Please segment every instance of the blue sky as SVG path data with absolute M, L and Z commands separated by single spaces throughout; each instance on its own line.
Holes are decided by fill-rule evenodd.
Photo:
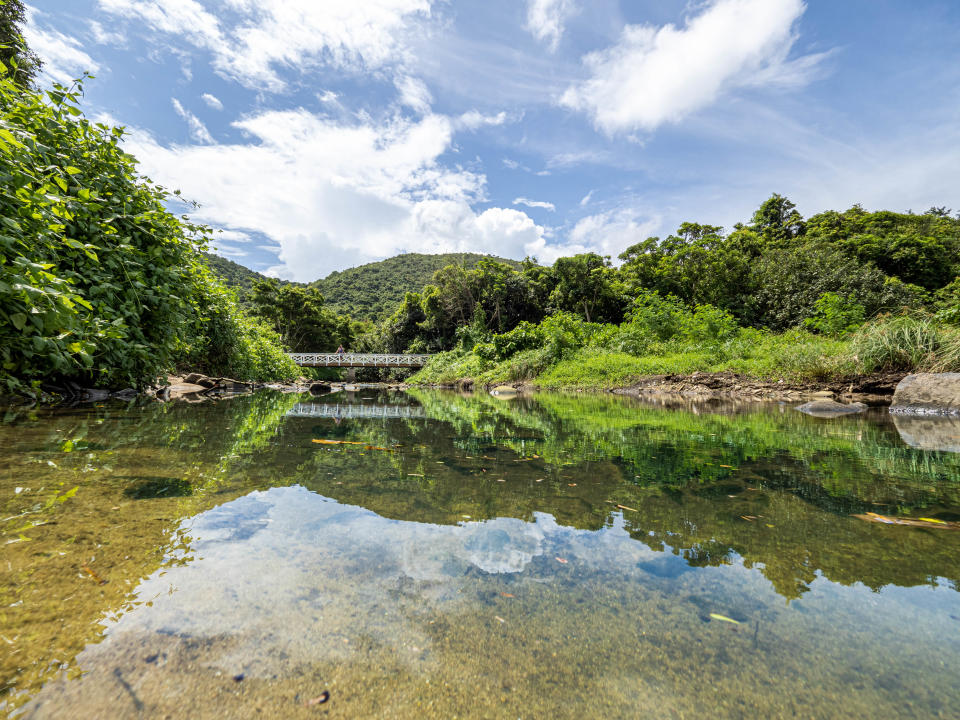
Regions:
M 649 235 L 668 235 L 685 219 L 727 226 L 745 219 L 773 191 L 789 196 L 805 215 L 860 203 L 869 209 L 924 210 L 933 205 L 960 206 L 960 2 L 914 0 L 509 0 L 33 0 L 26 35 L 46 63 L 45 83 L 91 70 L 97 77 L 86 85 L 87 115 L 128 127 L 127 145 L 149 177 L 199 203 L 193 218 L 223 231 L 216 240 L 221 254 L 256 269 L 300 281 L 402 252 L 474 251 L 550 262 L 558 256 L 590 250 L 613 256 Z

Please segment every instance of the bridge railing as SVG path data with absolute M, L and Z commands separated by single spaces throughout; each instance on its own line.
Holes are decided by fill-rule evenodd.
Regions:
M 427 363 L 432 356 L 427 354 L 345 353 L 288 353 L 289 357 L 298 365 L 314 367 L 421 367 Z
M 365 418 L 379 419 L 402 418 L 426 418 L 424 408 L 420 406 L 344 404 L 310 403 L 297 403 L 286 415 L 293 417 L 309 417 L 342 419 Z

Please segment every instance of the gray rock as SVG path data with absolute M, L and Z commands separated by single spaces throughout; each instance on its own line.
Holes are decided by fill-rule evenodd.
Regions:
M 836 394 L 831 391 L 827 390 L 815 391 L 817 392 L 812 393 L 812 397 L 819 398 L 834 399 Z
M 897 385 L 890 411 L 894 413 L 924 415 L 960 415 L 960 373 L 921 373 L 907 376 Z
M 893 415 L 894 423 L 902 439 L 910 446 L 918 449 L 951 452 L 960 452 L 960 417 L 948 416 L 913 415 L 898 413 Z
M 180 399 L 186 399 L 191 400 L 201 396 L 198 394 L 205 390 L 204 386 L 186 383 L 179 383 L 163 388 L 163 393 L 158 393 L 158 397 L 171 400 Z
M 862 403 L 857 403 L 843 404 L 830 399 L 819 399 L 803 404 L 795 409 L 799 411 L 814 417 L 823 418 L 833 418 L 863 412 L 868 406 Z

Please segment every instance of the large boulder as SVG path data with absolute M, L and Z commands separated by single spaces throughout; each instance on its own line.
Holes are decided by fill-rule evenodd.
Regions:
M 862 412 L 867 409 L 867 405 L 858 402 L 847 404 L 840 403 L 830 399 L 819 399 L 803 404 L 795 409 L 799 411 L 814 417 L 823 418 L 833 418 Z
M 960 373 L 921 373 L 907 376 L 897 385 L 890 411 L 894 413 L 926 415 L 960 415 Z

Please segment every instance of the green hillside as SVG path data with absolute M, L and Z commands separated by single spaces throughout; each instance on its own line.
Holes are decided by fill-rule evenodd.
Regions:
M 204 253 L 204 258 L 208 266 L 223 280 L 226 285 L 235 289 L 241 299 L 244 299 L 251 289 L 254 282 L 259 279 L 267 279 L 264 275 L 237 263 L 212 253 Z M 282 284 L 301 284 L 285 280 L 277 280 Z
M 330 307 L 339 313 L 347 314 L 356 319 L 378 320 L 393 311 L 407 292 L 417 292 L 429 283 L 434 273 L 447 265 L 459 264 L 472 269 L 483 259 L 494 259 L 519 267 L 519 262 L 476 253 L 422 254 L 409 253 L 341 271 L 337 271 L 311 284 L 320 289 Z

